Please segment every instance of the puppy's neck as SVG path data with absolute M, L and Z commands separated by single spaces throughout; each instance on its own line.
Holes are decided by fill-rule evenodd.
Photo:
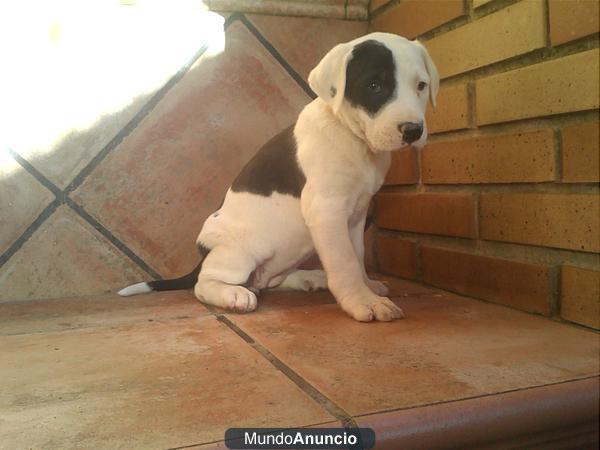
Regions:
M 335 117 L 360 140 L 366 143 L 366 133 L 354 114 L 350 114 L 344 104 L 342 106 L 336 114 L 332 112 Z
M 324 114 L 328 118 L 327 122 L 331 128 L 335 128 L 335 135 L 337 140 L 341 140 L 345 147 L 355 149 L 365 153 L 371 157 L 374 152 L 369 146 L 366 140 L 366 136 L 360 124 L 353 115 L 349 114 L 343 106 L 336 115 L 331 107 L 318 98 L 314 101 L 316 105 Z

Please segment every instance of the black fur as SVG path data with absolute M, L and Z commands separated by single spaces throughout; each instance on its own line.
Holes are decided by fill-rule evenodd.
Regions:
M 305 184 L 306 179 L 300 168 L 297 160 L 296 143 L 293 133 L 293 126 L 291 126 L 268 141 L 245 166 L 232 184 L 231 191 L 236 192 L 248 192 L 268 197 L 274 192 L 300 197 L 301 192 Z
M 346 68 L 346 81 L 345 96 L 352 105 L 364 109 L 373 116 L 387 103 L 394 98 L 396 88 L 395 65 L 392 53 L 385 45 L 374 40 L 367 40 L 355 46 L 352 52 L 352 57 Z M 372 89 L 376 85 L 381 89 Z
M 152 290 L 157 291 L 165 291 L 174 290 L 189 289 L 194 287 L 197 281 L 199 272 L 200 272 L 202 265 L 202 260 L 191 272 L 181 277 L 176 279 L 162 280 L 157 280 L 151 281 L 147 283 Z
M 153 291 L 158 291 L 178 290 L 185 289 L 189 289 L 194 287 L 197 281 L 199 272 L 201 271 L 203 261 L 210 251 L 207 247 L 198 242 L 197 246 L 198 250 L 202 257 L 202 259 L 198 265 L 189 273 L 177 279 L 159 280 L 151 281 L 147 283 Z

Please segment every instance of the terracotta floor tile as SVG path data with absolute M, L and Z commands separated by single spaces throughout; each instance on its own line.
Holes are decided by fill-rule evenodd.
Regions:
M 14 243 L 50 202 L 54 199 L 54 195 L 44 187 L 6 152 L 0 149 L 0 254 L 7 250 L 10 245 Z
M 332 19 L 323 19 L 296 17 L 287 17 L 263 15 L 248 15 L 248 17 L 261 33 L 277 50 L 292 67 L 306 80 L 309 73 L 326 53 L 337 44 L 348 41 L 368 33 L 368 22 L 347 21 Z
M 434 294 L 396 299 L 407 315 L 407 319 L 390 323 L 358 323 L 349 318 L 335 304 L 228 316 L 232 321 L 337 404 L 353 415 L 451 400 L 574 379 L 598 373 L 599 342 L 596 334 L 573 327 L 505 308 L 455 296 Z
M 165 321 L 163 320 L 198 317 L 209 314 L 209 310 L 196 299 L 191 291 L 174 291 L 144 294 L 131 297 L 121 297 L 115 294 L 111 294 L 101 297 L 90 297 L 6 303 L 0 303 L 0 335 L 23 334 L 97 327 L 106 327 L 139 322 Z
M 309 98 L 240 22 L 234 22 L 226 32 L 226 50 L 217 56 L 203 57 L 165 97 L 139 126 L 96 170 L 74 195 L 82 205 L 147 262 L 165 276 L 179 275 L 191 270 L 198 258 L 194 243 L 204 219 L 220 205 L 227 189 L 245 162 L 272 136 L 293 122 Z
M 64 297 L 112 292 L 135 281 L 150 277 L 144 272 L 87 223 L 64 205 L 54 212 L 22 247 L 0 270 L 0 302 Z
M 147 322 L 99 328 L 0 337 L 0 365 L 3 369 L 0 402 L 2 406 L 2 445 L 10 448 L 168 448 L 223 440 L 224 430 L 230 426 L 275 427 L 305 426 L 334 420 L 327 413 L 252 348 L 212 316 L 198 318 Z

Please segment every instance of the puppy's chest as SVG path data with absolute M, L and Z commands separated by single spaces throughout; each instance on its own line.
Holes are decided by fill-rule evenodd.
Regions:
M 373 159 L 373 163 L 364 166 L 364 169 L 357 173 L 350 197 L 354 199 L 354 203 L 353 212 L 359 215 L 367 210 L 370 202 L 372 198 L 382 185 L 386 174 L 390 164 L 390 160 L 389 153 L 378 155 Z
M 374 155 L 369 162 L 364 164 L 359 171 L 357 171 L 355 188 L 360 196 L 364 195 L 373 196 L 379 189 L 383 183 L 385 177 L 390 165 L 391 158 L 389 153 Z

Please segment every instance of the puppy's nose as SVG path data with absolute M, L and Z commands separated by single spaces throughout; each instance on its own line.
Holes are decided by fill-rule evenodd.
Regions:
M 423 132 L 423 127 L 422 123 L 405 122 L 398 125 L 398 130 L 402 133 L 404 141 L 409 144 L 418 140 L 422 136 Z

